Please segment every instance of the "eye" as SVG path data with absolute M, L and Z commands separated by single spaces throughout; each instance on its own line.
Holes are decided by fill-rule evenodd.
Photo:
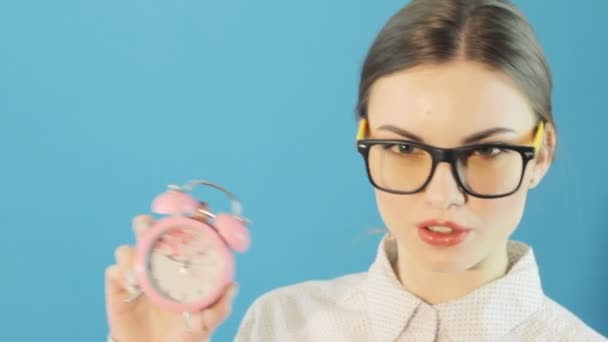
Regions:
M 415 147 L 408 144 L 389 144 L 384 146 L 385 150 L 387 150 L 394 153 L 403 154 L 412 154 L 416 149 Z
M 473 151 L 472 155 L 487 157 L 493 157 L 498 155 L 504 151 L 504 149 L 492 146 L 482 146 L 477 148 Z

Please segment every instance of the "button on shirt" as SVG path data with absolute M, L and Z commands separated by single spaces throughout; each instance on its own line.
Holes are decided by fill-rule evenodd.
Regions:
M 392 266 L 396 259 L 396 245 L 394 241 L 385 238 L 379 243 L 377 257 L 367 272 L 350 274 L 331 280 L 305 282 L 276 289 L 265 294 L 257 299 L 247 312 L 235 337 L 235 342 L 308 342 L 313 341 L 350 342 L 437 341 L 441 342 L 472 341 L 597 341 L 608 342 L 607 338 L 595 331 L 569 311 L 545 295 L 542 288 L 538 269 L 532 249 L 521 242 L 509 241 L 508 248 L 510 267 L 506 275 L 475 290 L 464 297 L 440 304 L 430 305 L 406 290 L 399 282 Z

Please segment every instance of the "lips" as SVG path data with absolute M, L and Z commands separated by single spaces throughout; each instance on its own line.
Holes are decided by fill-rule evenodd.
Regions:
M 430 245 L 438 247 L 448 247 L 457 245 L 464 241 L 469 234 L 471 229 L 453 222 L 449 221 L 428 220 L 421 222 L 417 225 L 419 237 L 425 242 Z

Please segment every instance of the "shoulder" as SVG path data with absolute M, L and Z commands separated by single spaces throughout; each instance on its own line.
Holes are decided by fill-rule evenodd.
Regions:
M 342 309 L 346 310 L 357 305 L 361 287 L 361 283 L 366 273 L 352 273 L 331 279 L 323 280 L 310 280 L 273 289 L 258 297 L 248 309 L 241 323 L 235 341 L 255 341 L 260 340 L 273 341 L 293 330 L 293 326 L 298 326 L 310 318 L 312 314 L 320 314 L 339 311 Z
M 546 333 L 550 334 L 561 341 L 597 341 L 608 342 L 607 338 L 601 335 L 572 312 L 549 297 L 546 296 L 541 310 L 537 312 L 530 323 L 526 328 L 530 334 L 534 334 L 534 331 Z
M 328 303 L 332 304 L 343 300 L 359 288 L 365 273 L 353 273 L 326 280 L 311 280 L 277 288 L 270 291 L 264 294 L 257 299 L 254 305 L 260 306 L 271 305 L 275 303 L 293 304 L 302 303 L 314 303 L 321 305 Z
M 325 307 L 335 308 L 341 305 L 347 305 L 349 299 L 358 293 L 361 286 L 361 281 L 365 277 L 365 273 L 353 273 L 326 280 L 311 280 L 277 288 L 267 292 L 256 299 L 250 308 L 251 311 L 255 311 L 256 314 L 264 316 L 279 312 L 294 315 L 310 313 L 310 309 L 321 309 Z

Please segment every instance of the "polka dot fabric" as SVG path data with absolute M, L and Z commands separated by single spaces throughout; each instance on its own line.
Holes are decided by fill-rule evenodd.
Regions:
M 416 342 L 523 341 L 608 342 L 607 338 L 592 329 L 569 311 L 545 295 L 543 291 L 537 265 L 532 249 L 523 243 L 511 241 L 508 248 L 510 264 L 509 271 L 504 277 L 492 282 L 457 300 L 437 305 L 429 305 L 404 289 L 398 281 L 391 265 L 396 256 L 396 246 L 391 240 L 383 239 L 379 246 L 376 259 L 367 272 L 351 274 L 329 280 L 309 281 L 273 290 L 258 298 L 247 312 L 235 337 L 235 342 L 308 342 L 312 341 L 343 342 L 397 342 L 412 341 Z

